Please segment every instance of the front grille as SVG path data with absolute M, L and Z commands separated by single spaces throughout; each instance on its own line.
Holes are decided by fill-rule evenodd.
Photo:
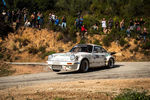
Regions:
M 62 68 L 62 66 L 60 65 L 52 65 L 52 69 L 54 69 L 61 70 Z

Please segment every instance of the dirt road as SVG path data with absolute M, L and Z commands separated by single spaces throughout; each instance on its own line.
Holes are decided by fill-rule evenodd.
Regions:
M 101 68 L 91 69 L 86 73 L 70 72 L 62 72 L 56 73 L 51 71 L 43 73 L 33 74 L 28 74 L 15 76 L 1 77 L 0 78 L 0 89 L 3 89 L 8 88 L 14 86 L 20 87 L 25 86 L 30 86 L 34 84 L 40 83 L 41 84 L 45 83 L 62 82 L 74 81 L 81 80 L 90 80 L 107 79 L 122 79 L 139 78 L 150 78 L 150 62 L 117 62 L 114 68 L 110 69 Z M 45 65 L 44 67 L 46 67 Z

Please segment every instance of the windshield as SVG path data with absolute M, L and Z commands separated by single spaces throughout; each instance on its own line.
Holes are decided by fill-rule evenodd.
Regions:
M 76 46 L 71 49 L 70 52 L 86 52 L 91 53 L 93 48 L 93 46 L 89 45 L 85 45 L 83 46 Z

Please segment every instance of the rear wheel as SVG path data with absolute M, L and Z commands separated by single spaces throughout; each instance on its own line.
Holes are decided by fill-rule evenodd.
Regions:
M 89 68 L 89 63 L 85 58 L 81 63 L 80 67 L 79 72 L 87 72 Z
M 109 68 L 113 68 L 114 66 L 114 59 L 110 58 L 112 59 L 109 59 L 107 67 Z

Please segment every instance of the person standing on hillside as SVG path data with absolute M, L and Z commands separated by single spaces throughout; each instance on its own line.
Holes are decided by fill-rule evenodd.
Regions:
M 113 19 L 111 17 L 108 22 L 108 28 L 111 29 L 112 29 L 113 25 Z
M 104 17 L 102 21 L 101 20 L 103 32 L 107 31 L 106 30 L 106 26 L 107 27 L 106 25 L 106 21 Z
M 125 26 L 124 18 L 120 23 L 120 27 L 121 31 L 124 30 Z
M 55 24 L 57 27 L 59 24 L 59 20 L 57 16 L 56 15 Z
M 81 28 L 81 37 L 83 38 L 86 32 L 87 32 L 87 28 L 86 30 L 85 25 L 82 25 Z
M 66 28 L 66 17 L 64 15 L 62 18 L 62 28 Z
M 79 16 L 75 21 L 75 23 L 74 23 L 76 27 L 76 30 L 80 29 L 80 24 L 79 26 L 80 22 Z
M 142 33 L 144 34 L 142 34 L 144 39 L 144 43 L 146 40 L 146 38 L 148 34 L 147 29 L 145 26 Z
M 129 24 L 130 26 L 130 30 L 133 31 L 134 29 L 134 23 L 133 19 L 131 19 Z
M 145 22 L 142 17 L 139 22 L 140 22 L 140 23 L 141 28 L 144 24 L 145 26 Z
M 83 19 L 84 21 L 83 16 L 80 16 L 79 23 L 79 27 L 80 29 L 83 24 Z
M 35 27 L 36 21 L 35 13 L 36 12 L 32 13 L 31 18 L 31 26 L 34 27 Z

